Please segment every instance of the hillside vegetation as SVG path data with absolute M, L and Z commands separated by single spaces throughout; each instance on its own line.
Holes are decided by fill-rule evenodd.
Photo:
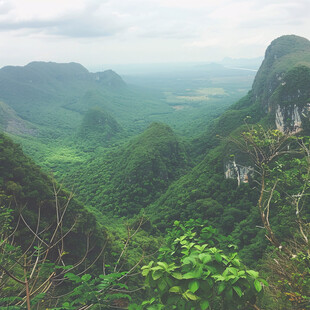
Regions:
M 52 171 L 57 179 L 74 192 L 76 200 L 56 185 L 7 136 L 0 134 L 0 177 L 1 203 L 5 208 L 5 226 L 12 230 L 22 211 L 34 228 L 39 213 L 42 218 L 36 232 L 60 220 L 55 209 L 55 198 L 64 203 L 69 199 L 68 219 L 60 225 L 69 236 L 64 261 L 80 257 L 90 249 L 90 259 L 104 247 L 102 261 L 94 262 L 88 274 L 87 269 L 78 274 L 69 274 L 65 287 L 75 287 L 77 293 L 61 299 L 63 310 L 77 307 L 145 309 L 205 309 L 308 309 L 310 297 L 309 243 L 310 113 L 310 41 L 290 34 L 275 39 L 266 50 L 265 57 L 247 94 L 229 107 L 228 102 L 239 93 L 235 88 L 245 76 L 221 65 L 210 64 L 190 72 L 188 86 L 165 75 L 152 86 L 152 79 L 143 81 L 146 88 L 128 85 L 114 71 L 92 73 L 77 63 L 63 64 L 34 62 L 24 67 L 5 67 L 0 70 L 0 127 L 24 148 L 47 171 Z M 148 292 L 142 291 L 142 276 L 127 279 L 123 270 L 131 274 L 141 264 L 145 264 L 142 270 Z M 20 245 L 23 234 L 32 235 L 27 226 L 16 230 L 16 245 Z M 90 236 L 87 248 L 78 243 Z M 202 69 L 206 71 L 203 79 L 195 79 Z M 233 77 L 240 81 L 235 84 L 224 83 Z M 63 260 L 54 253 L 58 264 Z M 133 302 L 129 292 L 135 293 Z M 75 229 L 69 230 L 73 221 Z M 97 294 L 87 294 L 90 289 Z M 200 85 L 193 89 L 194 82 Z

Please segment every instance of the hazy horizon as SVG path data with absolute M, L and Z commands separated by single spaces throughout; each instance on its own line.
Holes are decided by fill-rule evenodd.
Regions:
M 272 40 L 282 35 L 293 34 L 310 38 L 310 21 L 308 17 L 310 9 L 310 1 L 306 0 L 293 1 L 289 0 L 220 0 L 215 2 L 207 0 L 130 0 L 126 1 L 116 0 L 52 0 L 0 0 L 0 21 L 1 43 L 0 67 L 8 65 L 24 65 L 32 61 L 77 62 L 88 68 L 105 65 L 168 63 L 211 62 L 220 62 L 224 57 L 239 58 L 253 58 L 263 56 L 266 48 Z

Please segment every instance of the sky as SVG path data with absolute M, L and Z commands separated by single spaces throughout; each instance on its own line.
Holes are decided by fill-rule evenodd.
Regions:
M 295 34 L 310 39 L 310 0 L 0 0 L 0 67 L 7 65 L 24 65 L 32 61 L 79 62 L 88 68 L 104 65 L 125 64 L 195 62 L 208 62 L 219 61 L 225 57 L 240 58 L 249 58 L 263 56 L 266 48 L 274 38 L 287 34 Z

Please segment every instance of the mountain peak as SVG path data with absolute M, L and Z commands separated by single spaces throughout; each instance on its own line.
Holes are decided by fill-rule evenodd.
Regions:
M 278 38 L 271 42 L 266 51 L 264 60 L 255 78 L 252 88 L 255 100 L 259 99 L 263 107 L 268 111 L 268 104 L 270 97 L 278 86 L 281 84 L 285 74 L 297 66 L 302 65 L 310 67 L 310 41 L 304 38 L 294 35 L 286 35 Z
M 265 54 L 265 58 L 272 58 L 277 59 L 286 55 L 294 52 L 309 51 L 310 47 L 310 42 L 308 39 L 295 35 L 284 35 L 274 40 L 273 40 L 267 49 Z
M 99 72 L 95 73 L 95 79 L 101 84 L 111 87 L 116 88 L 120 88 L 126 86 L 126 84 L 123 80 L 117 73 L 112 70 L 105 70 L 107 71 Z

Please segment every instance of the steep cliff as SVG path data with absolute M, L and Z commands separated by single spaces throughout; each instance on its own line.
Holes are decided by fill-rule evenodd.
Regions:
M 298 133 L 303 130 L 308 135 L 310 127 L 310 41 L 300 37 L 292 35 L 280 37 L 273 41 L 267 49 L 265 54 L 265 58 L 256 76 L 251 90 L 248 96 L 239 101 L 232 109 L 238 109 L 239 114 L 245 119 L 245 112 L 250 112 L 255 106 L 259 112 L 259 117 L 255 116 L 254 120 L 248 118 L 247 122 L 254 124 L 261 122 L 277 129 L 284 133 Z M 237 179 L 238 183 L 248 181 L 248 175 L 252 169 L 246 164 L 240 158 L 234 162 L 229 159 L 230 152 L 226 155 L 224 173 L 227 178 Z M 241 122 L 231 129 L 238 131 Z M 247 114 L 253 118 L 252 113 Z M 225 133 L 225 137 L 231 133 Z M 229 119 L 226 121 L 231 122 Z
M 255 78 L 252 89 L 252 103 L 258 102 L 266 114 L 270 114 L 275 126 L 283 132 L 297 132 L 308 126 L 306 122 L 309 122 L 308 107 L 310 96 L 310 43 L 307 39 L 292 35 L 287 35 L 274 40 L 266 50 L 265 58 Z
M 304 66 L 296 66 L 285 75 L 281 84 L 277 88 L 269 100 L 272 112 L 275 114 L 275 122 L 277 129 L 283 132 L 298 132 L 309 127 L 309 121 L 310 113 L 309 115 L 310 101 L 310 67 Z

